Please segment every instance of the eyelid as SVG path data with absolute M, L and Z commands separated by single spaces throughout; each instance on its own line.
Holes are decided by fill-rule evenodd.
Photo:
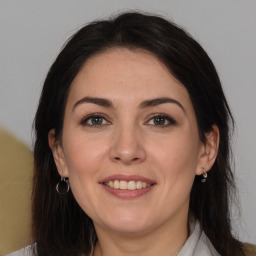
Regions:
M 102 126 L 107 125 L 112 123 L 110 122 L 108 117 L 105 114 L 96 112 L 97 113 L 91 113 L 83 117 L 79 123 L 80 124 L 84 126 L 93 127 L 91 126 L 97 127 L 97 126 L 97 125 L 92 125 L 86 124 L 86 121 L 90 119 L 90 118 L 97 117 L 103 118 L 108 124 L 104 124 L 98 125 L 99 126 Z
M 155 113 L 151 114 L 151 115 L 147 117 L 147 120 L 145 124 L 148 125 L 151 125 L 149 124 L 148 124 L 150 120 L 151 121 L 153 118 L 160 117 L 165 118 L 168 122 L 169 120 L 169 124 L 165 125 L 152 125 L 153 126 L 161 128 L 170 127 L 168 126 L 176 125 L 177 123 L 177 121 L 172 117 L 171 116 L 164 113 Z
M 167 114 L 161 112 L 159 113 L 153 113 L 148 116 L 147 117 L 145 124 L 148 125 L 157 127 L 162 128 L 163 128 L 178 124 L 177 123 L 177 122 L 174 118 Z M 97 112 L 93 113 L 91 113 L 83 117 L 79 123 L 80 124 L 84 126 L 92 127 L 103 126 L 111 124 L 110 118 L 105 115 L 105 114 Z M 91 125 L 86 123 L 90 118 L 94 118 L 92 117 L 99 117 L 103 119 L 107 122 L 107 124 Z M 149 122 L 153 119 L 158 117 L 164 118 L 170 123 L 163 125 L 159 125 L 149 124 Z

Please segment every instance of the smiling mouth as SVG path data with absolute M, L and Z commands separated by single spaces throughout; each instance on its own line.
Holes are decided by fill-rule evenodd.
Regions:
M 154 185 L 155 184 L 148 183 L 144 181 L 138 181 L 130 180 L 132 181 L 116 180 L 110 180 L 112 181 L 104 182 L 103 181 L 103 185 L 104 185 L 113 189 L 118 190 L 138 190 L 148 188 Z

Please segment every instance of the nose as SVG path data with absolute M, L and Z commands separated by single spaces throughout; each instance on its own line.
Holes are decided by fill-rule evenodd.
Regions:
M 144 161 L 146 157 L 146 152 L 144 146 L 142 133 L 139 130 L 139 128 L 131 127 L 126 127 L 116 130 L 115 132 L 110 151 L 110 156 L 112 160 L 113 161 L 121 163 L 126 165 L 130 165 L 136 163 L 140 163 Z

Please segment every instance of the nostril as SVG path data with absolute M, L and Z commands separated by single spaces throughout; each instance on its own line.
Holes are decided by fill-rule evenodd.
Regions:
M 113 158 L 117 161 L 127 161 L 127 159 L 120 157 L 115 157 Z M 131 162 L 135 162 L 139 160 L 141 158 L 138 157 L 136 157 L 129 160 Z

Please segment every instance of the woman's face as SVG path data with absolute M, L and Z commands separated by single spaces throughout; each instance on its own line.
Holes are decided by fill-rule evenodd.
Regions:
M 79 205 L 93 220 L 96 228 L 102 228 L 119 232 L 137 233 L 155 229 L 163 224 L 171 226 L 187 219 L 190 193 L 195 175 L 202 173 L 202 169 L 206 163 L 206 149 L 199 138 L 194 110 L 188 93 L 184 86 L 178 82 L 157 58 L 145 51 L 140 50 L 112 49 L 90 58 L 84 65 L 72 83 L 65 111 L 63 130 L 61 143 L 57 143 L 53 149 L 54 156 L 60 175 L 69 178 L 72 191 Z

